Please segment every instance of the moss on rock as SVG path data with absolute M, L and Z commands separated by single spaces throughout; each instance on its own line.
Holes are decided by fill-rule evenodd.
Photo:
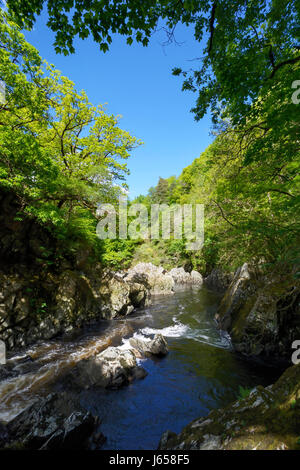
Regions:
M 300 424 L 300 364 L 288 368 L 275 384 L 266 388 L 259 386 L 252 390 L 249 397 L 235 402 L 223 409 L 213 410 L 208 416 L 197 419 L 184 428 L 182 432 L 178 435 L 168 432 L 161 438 L 160 449 L 188 449 L 209 450 L 217 448 L 221 450 L 283 450 L 288 449 L 299 450 Z

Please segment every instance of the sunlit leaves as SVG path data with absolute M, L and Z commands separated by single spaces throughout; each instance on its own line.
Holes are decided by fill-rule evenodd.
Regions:
M 9 22 L 1 11 L 0 34 L 0 79 L 6 84 L 6 100 L 0 107 L 0 188 L 11 191 L 18 199 L 25 214 L 33 216 L 43 224 L 49 223 L 55 228 L 58 237 L 64 236 L 73 239 L 81 239 L 93 244 L 97 243 L 95 227 L 97 220 L 95 216 L 97 204 L 101 202 L 115 201 L 128 173 L 127 160 L 132 149 L 142 143 L 118 126 L 119 116 L 108 115 L 102 105 L 95 106 L 90 103 L 85 91 L 77 92 L 74 83 L 57 71 L 54 66 L 42 61 L 37 50 L 27 43 L 15 23 Z

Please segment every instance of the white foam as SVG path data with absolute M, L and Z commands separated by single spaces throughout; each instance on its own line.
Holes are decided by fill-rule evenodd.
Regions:
M 181 322 L 177 322 L 176 324 L 161 329 L 149 328 L 151 327 L 146 327 L 141 330 L 142 333 L 146 335 L 150 335 L 161 334 L 166 337 L 185 337 L 187 333 L 190 329 L 187 325 L 182 324 Z

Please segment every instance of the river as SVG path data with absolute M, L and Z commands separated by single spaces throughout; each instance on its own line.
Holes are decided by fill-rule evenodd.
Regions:
M 150 306 L 135 312 L 126 318 L 110 321 L 102 321 L 77 333 L 38 344 L 8 358 L 7 365 L 13 375 L 0 382 L 0 421 L 9 421 L 39 396 L 44 395 L 56 388 L 60 378 L 80 360 L 101 351 L 110 345 L 116 346 L 129 347 L 128 338 L 132 336 L 147 336 L 162 332 L 167 340 L 170 351 L 166 358 L 140 360 L 140 364 L 148 371 L 147 377 L 118 390 L 91 389 L 82 391 L 80 397 L 81 403 L 93 413 L 99 416 L 102 422 L 101 430 L 107 439 L 103 449 L 156 449 L 162 433 L 167 430 L 178 432 L 193 419 L 204 416 L 214 408 L 224 406 L 237 398 L 239 387 L 251 388 L 259 384 L 266 386 L 275 381 L 281 373 L 271 367 L 245 360 L 232 351 L 229 337 L 220 335 L 215 326 L 213 317 L 218 305 L 220 298 L 216 293 L 205 289 L 188 288 L 179 290 L 172 295 L 154 297 Z

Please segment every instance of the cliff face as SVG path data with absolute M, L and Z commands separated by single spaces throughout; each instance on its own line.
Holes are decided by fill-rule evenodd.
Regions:
M 300 364 L 287 369 L 275 384 L 265 388 L 260 386 L 253 389 L 248 397 L 237 401 L 223 409 L 213 410 L 207 417 L 203 417 L 194 421 L 184 428 L 179 435 L 168 431 L 162 437 L 159 449 L 170 449 L 221 450 L 277 450 L 300 449 Z
M 276 383 L 266 388 L 259 386 L 251 391 L 245 391 L 247 396 L 236 401 L 225 408 L 211 411 L 208 416 L 197 419 L 189 424 L 177 435 L 170 431 L 164 432 L 159 445 L 159 449 L 224 450 L 271 450 L 300 449 L 300 364 L 288 368 Z M 234 348 L 241 353 L 252 356 L 260 356 L 278 361 L 283 358 L 290 363 L 293 351 L 292 342 L 300 339 L 300 313 L 299 309 L 300 291 L 299 281 L 293 273 L 267 275 L 245 263 L 235 273 L 223 296 L 216 317 L 219 328 L 229 331 Z M 215 273 L 211 280 L 215 286 L 215 276 L 219 284 L 220 273 Z
M 292 271 L 283 275 L 276 274 L 272 275 L 264 275 L 245 263 L 235 274 L 232 281 L 224 295 L 217 313 L 216 319 L 220 328 L 229 332 L 234 346 L 237 351 L 249 355 L 259 355 L 290 360 L 292 352 L 291 348 L 293 341 L 300 338 L 300 311 L 299 307 L 300 293 L 300 283 Z
M 0 193 L 0 339 L 5 341 L 7 349 L 25 346 L 41 339 L 47 339 L 64 332 L 102 318 L 113 318 L 118 315 L 126 315 L 136 307 L 145 305 L 149 298 L 149 290 L 141 283 L 125 280 L 113 273 L 103 270 L 99 264 L 91 265 L 87 263 L 88 254 L 83 250 L 71 259 L 57 251 L 57 241 L 50 232 L 31 219 L 17 220 L 19 205 L 12 193 Z
M 116 277 L 111 273 L 104 273 L 99 267 L 86 273 L 75 270 L 66 270 L 59 274 L 45 273 L 40 276 L 31 271 L 11 275 L 0 273 L 0 316 L 1 320 L 0 337 L 5 342 L 8 349 L 25 346 L 41 339 L 48 339 L 56 335 L 104 318 L 110 319 L 120 315 L 125 315 L 131 313 L 135 307 L 144 306 L 148 301 L 149 296 L 146 288 L 141 284 L 126 282 Z

